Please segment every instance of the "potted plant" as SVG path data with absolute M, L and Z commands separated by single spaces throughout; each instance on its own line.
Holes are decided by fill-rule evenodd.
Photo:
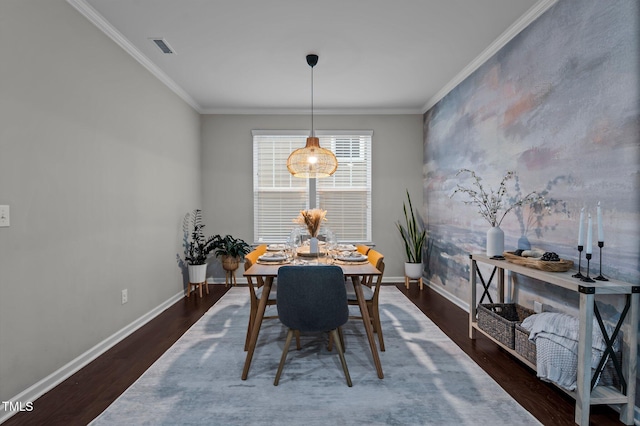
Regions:
M 223 269 L 226 271 L 226 275 L 225 284 L 228 285 L 230 280 L 235 282 L 234 270 L 238 269 L 240 260 L 251 251 L 251 246 L 243 240 L 235 238 L 230 235 L 227 235 L 223 238 L 219 238 L 216 243 L 215 250 L 215 255 L 221 257 Z
M 209 255 L 217 246 L 220 239 L 219 235 L 205 237 L 203 230 L 205 225 L 202 222 L 202 214 L 200 209 L 196 209 L 191 213 L 187 213 L 183 220 L 183 229 L 185 237 L 185 260 L 188 265 L 189 279 L 189 283 L 200 283 L 206 281 L 207 260 Z
M 407 204 L 403 202 L 403 206 L 405 221 L 405 225 L 397 221 L 397 227 L 403 240 L 405 247 L 407 262 L 405 262 L 405 276 L 414 279 L 420 279 L 422 276 L 422 256 L 423 248 L 426 238 L 426 230 L 420 228 L 415 217 L 409 193 L 407 189 L 408 210 Z

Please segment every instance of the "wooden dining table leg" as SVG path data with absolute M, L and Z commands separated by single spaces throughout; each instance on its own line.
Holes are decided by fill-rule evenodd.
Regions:
M 371 350 L 373 359 L 379 379 L 383 379 L 384 377 L 377 347 L 374 337 L 372 326 L 368 310 L 359 277 L 357 276 L 351 276 L 353 285 L 360 310 L 365 329 Z
M 246 380 L 248 376 L 248 373 L 258 338 L 259 332 L 266 308 L 274 277 L 265 277 L 262 295 L 258 307 L 255 320 L 253 325 L 245 362 L 242 374 L 242 380 Z

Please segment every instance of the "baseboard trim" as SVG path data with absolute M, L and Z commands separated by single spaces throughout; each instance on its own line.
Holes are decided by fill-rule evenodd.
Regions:
M 404 276 L 397 277 L 383 277 L 382 283 L 387 284 L 391 283 L 395 284 L 404 282 Z M 223 278 L 208 278 L 207 283 L 213 285 L 217 285 L 221 284 L 224 285 L 225 283 Z M 237 284 L 241 284 L 244 285 L 248 284 L 247 279 L 242 276 L 237 276 Z
M 462 309 L 467 312 L 469 312 L 469 304 L 448 292 L 440 286 L 435 284 L 430 281 L 423 278 L 423 283 L 429 287 L 434 291 L 443 297 Z
M 21 402 L 23 403 L 32 402 L 65 380 L 137 330 L 146 324 L 165 310 L 184 297 L 184 291 L 181 291 L 167 300 L 96 345 L 79 356 L 54 372 L 8 400 L 14 402 Z M 18 412 L 16 411 L 4 411 L 4 407 L 0 413 L 0 424 L 4 422 Z

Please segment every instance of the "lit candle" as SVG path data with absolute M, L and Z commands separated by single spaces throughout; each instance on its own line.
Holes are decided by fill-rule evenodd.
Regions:
M 597 216 L 598 236 L 598 241 L 600 242 L 604 242 L 603 226 L 602 217 L 602 210 L 600 205 L 600 201 L 598 202 L 597 211 Z
M 588 215 L 587 235 L 587 239 L 586 254 L 592 254 L 592 220 L 590 212 Z
M 583 246 L 584 244 L 583 237 L 583 233 L 584 213 L 584 207 L 583 207 L 580 212 L 579 226 L 578 245 L 579 246 Z

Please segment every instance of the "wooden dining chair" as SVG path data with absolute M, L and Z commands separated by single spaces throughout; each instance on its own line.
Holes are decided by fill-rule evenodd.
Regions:
M 280 321 L 289 329 L 274 383 L 277 387 L 281 375 L 294 332 L 329 332 L 335 343 L 346 379 L 348 386 L 353 386 L 348 370 L 338 329 L 349 320 L 349 310 L 343 272 L 339 266 L 283 266 L 278 271 L 278 282 L 277 307 Z
M 372 324 L 374 332 L 377 334 L 381 351 L 385 351 L 383 336 L 379 312 L 379 294 L 385 266 L 384 261 L 384 256 L 379 252 L 371 248 L 368 252 L 368 261 L 376 267 L 382 273 L 375 277 L 371 276 L 361 277 L 362 288 L 366 304 Z M 346 284 L 348 303 L 350 305 L 358 306 L 358 303 L 352 281 L 348 280 Z M 362 319 L 362 316 L 350 316 L 350 318 L 358 319 Z
M 250 293 L 250 313 L 245 342 L 244 351 L 248 350 L 250 338 L 252 332 L 258 309 L 258 305 L 262 296 L 262 290 L 264 285 L 264 281 L 262 277 L 255 277 L 256 281 L 254 284 L 252 277 L 246 277 Z M 245 255 L 245 262 L 244 266 L 245 270 L 249 269 L 254 263 L 257 263 L 259 257 L 265 253 L 267 249 L 267 244 L 257 246 L 252 252 Z M 276 284 L 274 281 L 267 302 L 267 306 L 276 306 L 277 291 Z M 264 316 L 263 319 L 277 319 L 278 315 L 271 315 L 269 316 Z M 300 343 L 299 334 L 296 334 L 296 338 L 297 348 L 300 349 Z
M 252 330 L 257 313 L 259 303 L 262 293 L 261 287 L 265 284 L 262 277 L 256 277 L 256 282 L 254 283 L 252 277 L 247 277 L 247 280 L 250 293 L 250 313 L 245 342 L 244 350 L 247 351 Z M 256 263 L 259 257 L 266 252 L 267 247 L 266 243 L 258 246 L 252 251 L 244 256 L 245 262 L 244 266 L 245 270 L 249 269 L 252 265 Z M 276 295 L 275 284 L 271 290 L 269 298 L 267 302 L 267 306 L 274 306 L 276 302 Z M 278 318 L 276 317 L 264 317 L 267 318 Z
M 368 246 L 363 244 L 357 244 L 356 246 L 356 250 L 362 254 L 365 255 L 369 254 L 368 253 L 371 249 L 372 248 Z

